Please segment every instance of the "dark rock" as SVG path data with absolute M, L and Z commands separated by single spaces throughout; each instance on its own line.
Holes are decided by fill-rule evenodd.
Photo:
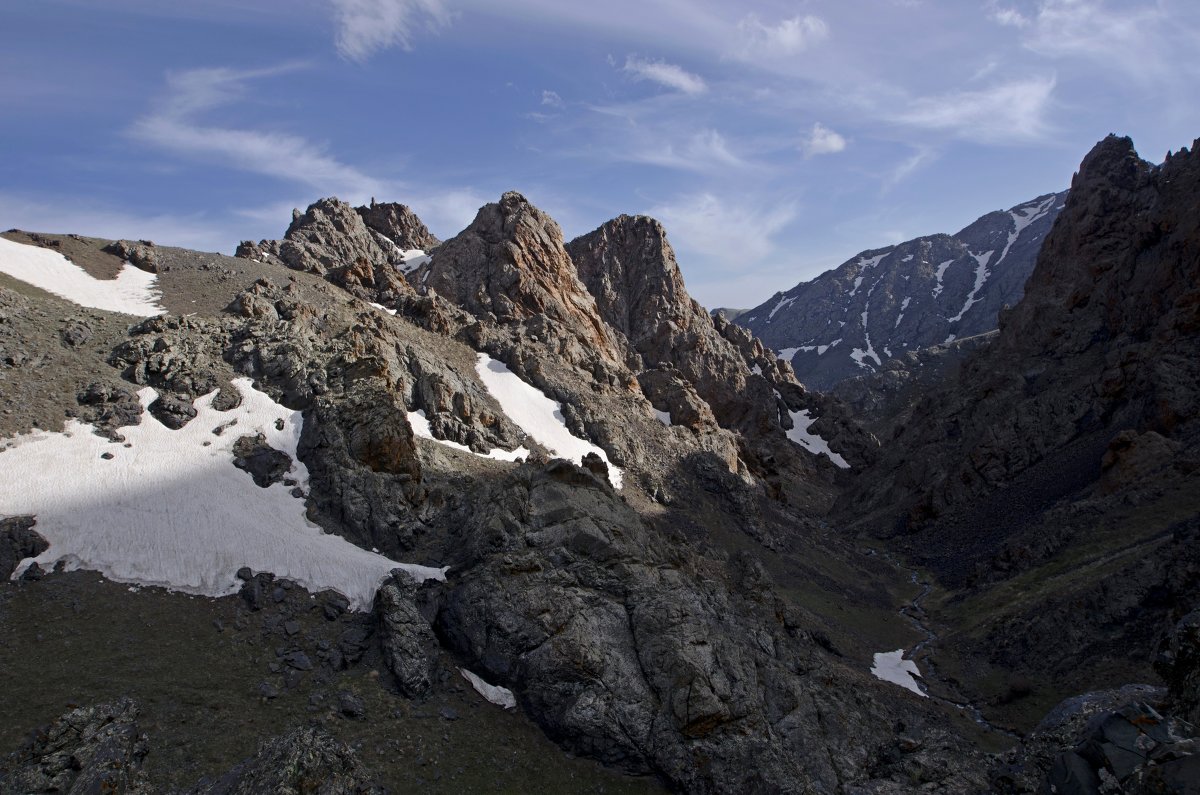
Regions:
M 113 434 L 118 428 L 134 426 L 140 422 L 143 408 L 137 394 L 126 386 L 105 384 L 100 382 L 93 382 L 77 395 L 77 399 L 82 408 L 81 419 Z
M 71 347 L 79 347 L 85 344 L 92 339 L 93 331 L 88 325 L 78 322 L 71 322 L 66 325 L 60 334 L 62 341 L 67 345 Z
M 263 488 L 282 481 L 284 477 L 292 468 L 292 459 L 288 454 L 270 447 L 267 443 L 265 435 L 259 433 L 253 436 L 243 436 L 238 438 L 233 447 L 234 460 L 233 465 L 251 474 L 256 485 Z
M 274 699 L 279 697 L 280 693 L 279 689 L 271 682 L 264 681 L 259 684 L 257 688 L 257 691 L 261 697 L 269 700 Z
M 35 557 L 49 548 L 49 543 L 33 529 L 36 524 L 36 518 L 32 516 L 17 516 L 0 519 L 0 582 L 8 580 L 21 562 L 28 558 Z
M 164 425 L 169 428 L 177 430 L 183 427 L 198 414 L 191 401 L 174 394 L 161 394 L 149 407 L 150 413 Z
M 215 780 L 205 780 L 190 791 L 190 795 L 256 795 L 260 793 L 319 793 L 323 795 L 382 795 L 386 791 L 377 784 L 353 751 L 348 746 L 313 728 L 303 728 L 262 744 L 254 757 L 243 762 Z
M 140 773 L 148 748 L 137 726 L 139 711 L 135 703 L 126 697 L 110 703 L 78 708 L 64 715 L 44 730 L 37 732 L 29 743 L 0 766 L 0 791 L 15 793 L 63 792 L 68 793 L 150 793 Z
M 103 250 L 108 253 L 127 261 L 134 266 L 150 273 L 159 273 L 161 267 L 157 251 L 154 243 L 148 240 L 136 241 L 120 240 L 106 246 Z
M 249 573 L 249 569 L 244 567 L 238 571 L 238 578 L 244 580 L 243 584 L 239 590 L 239 594 L 251 610 L 259 611 L 267 606 L 268 593 L 274 589 L 274 575 L 267 572 L 261 572 L 248 579 L 240 576 L 244 573 Z
M 404 572 L 396 572 L 379 590 L 376 596 L 375 610 L 380 624 L 379 635 L 385 663 L 393 674 L 402 692 L 410 698 L 422 695 L 429 691 L 432 675 L 431 653 L 436 652 L 437 640 L 428 623 L 420 613 L 415 603 L 417 587 Z
M 338 712 L 345 717 L 356 719 L 365 719 L 367 711 L 362 699 L 353 693 L 348 691 L 343 691 L 338 694 Z

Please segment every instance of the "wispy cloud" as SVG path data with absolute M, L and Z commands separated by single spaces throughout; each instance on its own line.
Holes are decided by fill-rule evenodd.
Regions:
M 386 192 L 384 183 L 341 161 L 326 152 L 322 147 L 292 133 L 216 126 L 203 123 L 203 114 L 243 97 L 250 82 L 298 70 L 299 65 L 290 64 L 268 69 L 238 71 L 225 68 L 198 69 L 167 75 L 169 96 L 157 111 L 136 120 L 130 133 L 139 140 L 165 150 L 200 159 L 214 161 L 233 168 L 306 185 L 320 192 L 355 200 Z
M 795 204 L 787 201 L 767 205 L 735 199 L 707 192 L 682 196 L 651 208 L 648 213 L 663 222 L 677 248 L 688 255 L 709 265 L 717 265 L 730 269 L 746 269 L 775 250 L 774 236 L 796 218 Z
M 1189 31 L 1186 16 L 1171 13 L 1169 3 L 1159 2 L 1119 5 L 1115 6 L 1102 0 L 1039 0 L 1033 12 L 1023 13 L 1013 6 L 993 1 L 989 10 L 989 18 L 999 24 L 1014 27 L 1022 32 L 1024 46 L 1041 55 L 1054 58 L 1079 58 L 1116 67 L 1124 75 L 1143 82 L 1160 78 L 1189 68 L 1193 61 L 1190 56 L 1200 30 L 1196 29 L 1194 15 Z M 1183 42 L 1181 51 L 1177 41 Z
M 358 62 L 364 62 L 377 52 L 396 46 L 406 50 L 411 49 L 414 35 L 421 31 L 433 32 L 448 26 L 453 16 L 443 0 L 332 0 L 334 15 L 337 28 L 335 40 L 338 51 L 344 58 Z
M 761 55 L 782 56 L 793 55 L 809 49 L 813 45 L 829 37 L 829 26 L 822 18 L 810 15 L 787 18 L 773 25 L 766 24 L 755 14 L 749 14 L 740 20 L 737 27 L 742 39 L 743 53 L 749 56 Z
M 662 61 L 653 61 L 632 56 L 627 57 L 622 71 L 638 81 L 647 80 L 689 95 L 703 94 L 709 88 L 704 79 L 685 70 L 680 66 Z
M 548 90 L 542 91 L 541 103 L 543 106 L 547 106 L 555 108 L 562 108 L 565 106 L 563 100 L 557 92 Z
M 726 140 L 718 131 L 709 129 L 700 131 L 678 144 L 670 142 L 664 144 L 624 147 L 612 153 L 615 159 L 698 172 L 707 172 L 720 168 L 741 168 L 748 164 L 731 150 Z
M 810 133 L 801 144 L 801 149 L 808 157 L 836 153 L 844 151 L 847 145 L 846 139 L 840 134 L 818 122 L 813 125 Z
M 898 163 L 885 174 L 881 186 L 881 193 L 887 193 L 917 171 L 935 160 L 937 156 L 936 152 L 930 148 L 920 148 L 911 155 Z
M 1046 116 L 1056 82 L 1053 77 L 1033 77 L 999 84 L 983 90 L 954 92 L 937 96 L 922 97 L 910 102 L 907 108 L 892 115 L 893 121 L 923 129 L 948 133 L 962 138 L 990 143 L 1008 143 L 1041 139 L 1048 130 Z

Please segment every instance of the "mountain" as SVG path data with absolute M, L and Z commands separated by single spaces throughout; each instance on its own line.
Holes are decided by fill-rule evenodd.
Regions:
M 836 397 L 807 390 L 761 340 L 691 300 L 665 228 L 651 217 L 622 215 L 569 242 L 553 218 L 513 191 L 482 207 L 467 229 L 441 242 L 402 204 L 353 206 L 329 196 L 296 213 L 281 239 L 241 244 L 237 258 L 134 241 L 12 231 L 0 237 L 0 674 L 0 792 L 494 791 L 879 793 L 1064 792 L 1195 793 L 1200 642 L 1197 367 L 1200 158 L 1186 150 L 1153 167 L 1114 137 L 1086 157 L 1021 299 L 986 343 L 952 342 L 958 369 L 940 365 L 947 348 L 916 350 L 856 384 L 882 442 Z
M 1200 151 L 1183 149 L 1156 167 L 1138 157 L 1129 138 L 1108 137 L 1086 155 L 1062 212 L 1046 239 L 1020 304 L 1002 312 L 996 340 L 967 356 L 959 370 L 927 392 L 839 502 L 848 527 L 887 536 L 959 596 L 952 611 L 962 623 L 955 638 L 977 698 L 1005 698 L 986 680 L 998 672 L 1027 676 L 1068 689 L 1147 677 L 1155 644 L 1200 604 L 1200 546 L 1200 360 L 1195 356 L 1200 334 Z
M 1060 212 L 1067 193 L 1047 194 L 1003 212 L 989 212 L 953 236 L 939 234 L 861 253 L 837 268 L 776 295 L 758 307 L 739 314 L 735 320 L 791 363 L 800 381 L 824 391 L 844 379 L 881 371 L 889 361 L 904 358 L 904 353 L 995 330 L 997 314 L 1004 306 L 1018 303 L 1043 240 Z

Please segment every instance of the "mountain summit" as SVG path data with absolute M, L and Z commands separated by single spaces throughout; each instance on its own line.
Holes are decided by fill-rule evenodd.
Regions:
M 1044 195 L 1006 211 L 988 213 L 954 235 L 938 234 L 864 252 L 811 281 L 804 282 L 737 316 L 736 321 L 777 350 L 803 383 L 823 391 L 845 379 L 882 370 L 889 361 L 900 359 L 905 353 L 995 330 L 1000 308 L 1018 303 L 1042 242 L 1062 208 L 1067 192 Z

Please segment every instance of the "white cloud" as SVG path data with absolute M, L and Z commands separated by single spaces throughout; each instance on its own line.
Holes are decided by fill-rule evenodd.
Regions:
M 990 19 L 1000 25 L 1021 28 L 1027 27 L 1031 24 L 1030 20 L 1016 9 L 1011 7 L 1002 7 L 993 3 L 990 5 L 989 18 Z
M 729 269 L 745 270 L 774 251 L 773 237 L 796 217 L 796 206 L 788 201 L 768 206 L 734 200 L 707 192 L 678 197 L 673 201 L 650 208 L 648 214 L 659 219 L 665 226 L 676 248 L 695 259 Z
M 337 29 L 336 44 L 339 53 L 345 58 L 362 63 L 377 52 L 395 46 L 411 50 L 414 34 L 422 30 L 435 31 L 450 24 L 452 14 L 442 0 L 332 0 Z
M 935 160 L 937 156 L 934 150 L 927 148 L 921 148 L 900 162 L 885 175 L 882 184 L 882 192 L 886 193 L 921 168 Z
M 747 163 L 731 151 L 725 139 L 718 131 L 709 129 L 694 134 L 680 144 L 670 143 L 645 146 L 622 147 L 612 154 L 616 159 L 690 171 L 708 172 L 718 168 L 736 168 L 745 167 Z
M 756 14 L 748 14 L 738 24 L 738 30 L 742 37 L 745 55 L 752 56 L 757 54 L 778 55 L 792 55 L 805 51 L 812 45 L 829 37 L 829 27 L 821 18 L 811 15 L 797 16 L 782 20 L 776 25 L 764 24 Z
M 846 148 L 847 142 L 843 136 L 818 122 L 813 125 L 810 135 L 801 143 L 801 150 L 808 156 L 814 156 L 841 152 Z
M 910 102 L 907 109 L 893 114 L 892 121 L 927 130 L 945 132 L 971 140 L 994 143 L 1037 140 L 1043 137 L 1047 131 L 1045 117 L 1056 82 L 1053 77 L 1035 77 L 1004 83 L 979 91 L 962 91 L 931 97 L 923 97 Z
M 1113 67 L 1123 75 L 1144 82 L 1178 74 L 1180 70 L 1195 72 L 1191 55 L 1200 32 L 1196 25 L 1196 16 L 1166 2 L 1111 4 L 1102 0 L 1039 0 L 1035 12 L 1025 15 L 1011 7 L 993 6 L 989 15 L 994 22 L 1022 29 L 1024 46 L 1043 56 L 1054 58 L 1080 58 Z
M 204 113 L 231 102 L 243 95 L 249 81 L 296 70 L 296 64 L 271 69 L 239 71 L 224 68 L 191 70 L 167 75 L 172 94 L 158 112 L 142 117 L 132 125 L 131 134 L 138 139 L 163 149 L 202 159 L 212 160 L 237 169 L 306 185 L 324 194 L 335 194 L 350 201 L 360 201 L 372 195 L 386 193 L 385 184 L 326 153 L 323 147 L 291 133 L 220 127 L 203 124 L 201 118 Z
M 557 108 L 563 108 L 565 105 L 560 95 L 553 91 L 546 90 L 542 92 L 541 105 Z
M 703 94 L 708 88 L 706 82 L 699 76 L 688 72 L 679 66 L 661 61 L 651 61 L 630 55 L 627 59 L 622 71 L 631 76 L 635 81 L 648 80 L 689 95 Z

